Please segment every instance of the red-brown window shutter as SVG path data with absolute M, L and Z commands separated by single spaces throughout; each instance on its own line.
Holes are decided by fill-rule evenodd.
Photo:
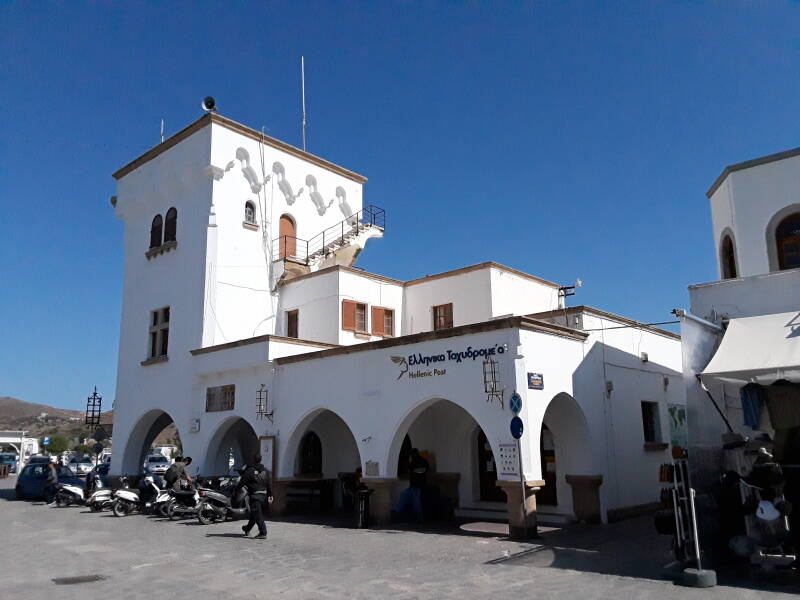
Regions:
M 378 307 L 372 307 L 371 311 L 372 325 L 372 334 L 382 336 L 385 334 L 384 327 L 384 317 L 385 309 Z
M 348 300 L 342 300 L 342 329 L 345 330 L 355 331 L 356 327 L 356 302 Z

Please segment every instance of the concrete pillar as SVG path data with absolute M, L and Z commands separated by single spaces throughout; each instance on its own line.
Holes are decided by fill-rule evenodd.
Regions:
M 510 538 L 517 540 L 526 539 L 524 534 L 526 525 L 528 538 L 534 538 L 538 537 L 536 513 L 536 502 L 535 493 L 545 485 L 545 481 L 539 480 L 525 481 L 525 502 L 523 510 L 522 484 L 518 481 L 497 481 L 496 484 L 506 493 Z
M 565 478 L 568 484 L 572 487 L 573 507 L 575 515 L 577 521 L 589 524 L 598 524 L 602 522 L 599 489 L 603 479 L 602 475 L 566 475 Z
M 391 520 L 392 498 L 392 489 L 394 484 L 397 480 L 393 478 L 363 478 L 362 483 L 370 489 L 374 491 L 370 498 L 370 516 L 371 522 L 377 525 L 388 524 Z
M 273 495 L 273 502 L 270 506 L 270 513 L 275 516 L 283 515 L 286 514 L 287 506 L 287 489 L 293 480 L 293 478 L 279 478 L 274 480 L 272 487 Z
M 434 484 L 439 488 L 441 495 L 451 501 L 453 510 L 457 509 L 459 505 L 459 485 L 461 474 L 457 472 L 440 472 L 434 474 Z

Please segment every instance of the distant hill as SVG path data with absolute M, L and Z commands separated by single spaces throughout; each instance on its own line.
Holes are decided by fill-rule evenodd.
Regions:
M 90 432 L 84 423 L 85 417 L 85 411 L 58 408 L 47 405 L 29 402 L 14 397 L 0 397 L 0 430 L 22 430 L 27 431 L 29 436 L 38 438 L 46 434 L 62 434 L 72 441 L 76 438 L 90 437 Z M 154 440 L 153 445 L 173 445 L 178 437 L 177 429 L 174 424 L 169 424 Z M 101 413 L 100 422 L 106 431 L 113 436 L 113 410 Z
M 86 437 L 89 433 L 84 423 L 85 411 L 65 409 L 42 404 L 29 402 L 14 397 L 0 397 L 0 429 L 7 430 L 22 430 L 27 431 L 30 437 L 40 437 L 44 434 L 62 434 L 71 440 L 75 438 Z M 101 415 L 101 423 L 112 422 L 114 414 L 110 411 Z

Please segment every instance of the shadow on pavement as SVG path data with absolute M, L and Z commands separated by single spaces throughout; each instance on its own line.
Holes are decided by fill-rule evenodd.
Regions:
M 651 517 L 641 517 L 607 525 L 590 526 L 574 525 L 543 532 L 535 546 L 519 552 L 491 560 L 484 564 L 506 567 L 528 567 L 555 568 L 643 579 L 663 580 L 662 567 L 673 560 L 670 548 L 670 537 L 656 534 Z M 800 579 L 796 573 L 786 571 L 767 573 L 757 570 L 746 563 L 737 567 L 728 567 L 717 570 L 718 585 L 744 588 L 762 591 L 786 592 L 795 590 Z

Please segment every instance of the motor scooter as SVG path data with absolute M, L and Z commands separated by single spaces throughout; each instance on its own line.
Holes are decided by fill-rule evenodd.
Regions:
M 181 490 L 170 489 L 169 493 L 171 497 L 166 506 L 165 510 L 170 520 L 175 520 L 186 517 L 195 515 L 200 505 L 200 491 L 211 491 L 204 488 L 197 489 L 193 487 Z
M 200 499 L 200 504 L 197 510 L 198 519 L 201 524 L 207 525 L 219 520 L 247 518 L 250 512 L 248 491 L 246 487 L 237 490 L 238 478 L 230 479 L 220 478 L 221 485 L 219 491 L 211 490 L 203 490 L 199 491 Z
M 57 506 L 61 508 L 66 507 L 72 504 L 79 505 L 83 505 L 85 501 L 84 489 L 78 485 L 62 483 L 58 483 L 55 495 L 55 501 Z
M 140 490 L 134 490 L 127 487 L 127 478 L 121 478 L 125 487 L 115 490 L 113 494 L 112 510 L 115 516 L 122 517 L 136 511 L 144 513 L 152 508 L 162 490 L 156 485 L 152 476 L 149 475 L 144 478 L 143 483 L 144 484 Z
M 86 500 L 86 504 L 92 512 L 98 512 L 111 507 L 113 500 L 113 490 L 104 486 L 102 482 L 97 478 L 94 489 Z

